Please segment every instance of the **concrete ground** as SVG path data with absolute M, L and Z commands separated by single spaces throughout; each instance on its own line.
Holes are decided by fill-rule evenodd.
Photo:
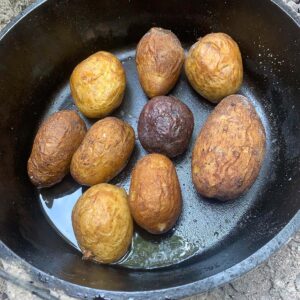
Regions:
M 231 283 L 205 294 L 188 298 L 185 300 L 207 300 L 230 299 L 242 300 L 246 299 L 275 300 L 279 299 L 288 300 L 300 300 L 300 231 L 290 240 L 291 241 L 262 265 L 240 278 Z M 35 1 L 31 0 L 0 0 L 0 29 L 29 4 Z M 0 300 L 8 299 L 12 300 L 19 299 L 38 299 L 38 297 L 20 288 L 15 286 L 11 283 L 0 280 Z M 27 281 L 31 281 L 28 275 L 21 268 L 6 261 L 2 260 L 2 264 L 5 270 L 12 274 Z M 300 13 L 300 0 L 292 0 L 294 1 L 282 0 Z M 52 295 L 62 300 L 72 299 L 59 291 L 52 291 Z M 34 283 L 38 286 L 42 283 Z

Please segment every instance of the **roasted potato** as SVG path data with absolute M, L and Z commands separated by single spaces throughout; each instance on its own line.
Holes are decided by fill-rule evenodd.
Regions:
M 152 28 L 144 35 L 138 44 L 136 52 L 136 59 L 137 69 L 141 85 L 146 94 L 151 98 L 152 97 L 162 95 L 166 95 L 174 86 L 179 77 L 184 60 L 184 51 L 176 35 L 169 30 L 167 30 L 160 28 Z
M 173 227 L 181 212 L 182 206 L 181 191 L 176 171 L 174 166 L 170 159 L 163 155 L 159 154 L 149 154 L 138 161 L 132 173 L 129 197 L 129 204 L 132 215 L 137 224 L 149 232 L 155 234 L 160 234 L 168 231 Z
M 74 153 L 77 149 L 82 141 L 86 133 L 86 125 L 76 112 L 64 110 L 53 114 L 45 121 L 41 125 L 35 137 L 30 157 L 27 165 L 28 175 L 32 183 L 38 187 L 49 187 L 61 181 L 63 178 L 69 171 L 71 160 Z
M 76 105 L 85 116 L 92 118 L 101 118 L 107 116 L 118 107 L 119 107 L 123 99 L 126 82 L 125 72 L 121 63 L 116 56 L 108 52 L 101 51 L 92 55 L 77 65 L 72 74 L 70 80 L 70 86 L 72 95 Z
M 78 183 L 89 186 L 101 183 L 107 182 L 117 175 L 126 165 L 133 150 L 135 142 L 135 136 L 134 131 L 130 125 L 114 117 L 107 117 L 95 123 L 89 130 L 82 143 L 73 156 L 71 164 L 71 173 L 73 177 Z
M 194 89 L 201 95 L 208 100 L 214 103 L 218 103 L 224 97 L 237 92 L 242 84 L 243 76 L 243 68 L 241 54 L 237 43 L 228 35 L 224 33 L 211 33 L 198 40 L 190 49 L 185 62 L 185 71 L 188 79 Z
M 160 153 L 172 158 L 183 153 L 189 145 L 190 138 L 192 134 L 194 126 L 194 120 L 193 115 L 188 106 L 179 100 L 172 96 L 158 96 L 151 99 L 144 107 L 140 115 L 138 125 L 138 134 L 140 142 L 145 149 L 150 152 Z
M 123 257 L 131 244 L 133 232 L 133 223 L 128 204 L 127 194 L 124 189 L 108 184 L 102 183 L 89 188 L 79 199 L 73 209 L 72 216 L 72 223 L 75 235 L 79 245 L 83 253 L 83 259 L 90 260 L 101 263 L 111 263 L 116 261 Z
M 192 178 L 195 186 L 199 193 L 206 197 L 227 200 L 238 197 L 251 187 L 258 175 L 264 158 L 266 138 L 264 128 L 258 115 L 252 105 L 246 97 L 239 95 L 232 95 L 223 99 L 216 107 L 212 113 L 208 118 L 197 139 L 193 150 L 192 161 Z

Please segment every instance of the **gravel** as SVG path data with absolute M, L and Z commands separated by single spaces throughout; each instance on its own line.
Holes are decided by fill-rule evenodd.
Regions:
M 232 282 L 205 294 L 188 298 L 185 300 L 208 300 L 231 299 L 242 300 L 246 299 L 275 300 L 279 299 L 288 300 L 300 300 L 300 231 L 290 241 L 290 242 L 263 264 L 248 273 L 242 277 Z M 35 1 L 29 0 L 0 0 L 0 29 L 4 27 L 9 21 L 31 3 Z M 23 289 L 15 286 L 11 283 L 0 280 L 0 300 L 8 299 L 12 300 L 17 299 L 38 299 L 38 297 Z M 27 281 L 31 280 L 24 270 L 19 266 L 6 261 L 2 259 L 2 265 L 5 270 L 12 274 Z M 300 0 L 296 0 L 290 1 L 286 0 L 282 0 L 300 14 Z M 64 300 L 73 299 L 63 294 L 63 291 L 51 291 L 51 293 L 59 299 Z M 39 286 L 42 283 L 36 282 L 35 285 Z

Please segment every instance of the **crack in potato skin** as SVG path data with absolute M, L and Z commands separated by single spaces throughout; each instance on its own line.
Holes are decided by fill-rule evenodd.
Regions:
M 34 140 L 31 154 L 27 164 L 28 176 L 33 184 L 39 187 L 49 187 L 61 181 L 63 178 L 69 171 L 71 160 L 74 153 L 82 142 L 87 130 L 84 122 L 76 112 L 64 110 L 53 114 L 47 120 L 42 123 Z
M 243 77 L 243 67 L 241 55 L 238 45 L 229 35 L 222 33 L 211 33 L 198 40 L 189 50 L 185 63 L 185 71 L 189 81 L 193 88 L 201 95 L 208 100 L 214 103 L 218 103 L 223 98 L 238 91 L 242 83 Z
M 107 182 L 121 172 L 126 165 L 130 157 L 134 147 L 135 141 L 135 136 L 133 128 L 125 122 L 115 117 L 107 117 L 96 122 L 89 130 L 82 143 L 73 156 L 71 164 L 71 174 L 76 181 L 81 184 L 90 186 L 100 183 Z
M 132 215 L 137 224 L 151 233 L 156 234 L 160 234 L 166 232 L 172 228 L 176 222 L 182 210 L 182 206 L 181 191 L 175 167 L 169 158 L 160 154 L 150 154 L 143 157 L 136 165 L 132 173 L 131 183 L 129 197 L 129 203 Z
M 155 96 L 166 95 L 174 86 L 179 77 L 184 60 L 184 51 L 176 35 L 169 30 L 154 27 L 147 32 L 142 38 L 138 44 L 136 52 L 136 63 L 140 82 L 145 93 L 151 98 Z
M 70 80 L 70 86 L 72 95 L 76 105 L 83 114 L 91 118 L 101 118 L 107 116 L 118 107 L 119 107 L 122 102 L 125 90 L 126 82 L 126 78 L 124 69 L 121 63 L 116 56 L 108 52 L 100 51 L 90 56 L 79 64 L 77 65 L 72 74 Z
M 79 199 L 73 209 L 72 216 L 72 223 L 75 235 L 79 245 L 83 253 L 83 259 L 92 260 L 101 263 L 111 263 L 117 261 L 125 255 L 131 243 L 133 234 L 133 223 L 129 208 L 127 195 L 124 189 L 110 184 L 103 183 L 94 186 L 88 189 Z
M 251 187 L 258 175 L 265 155 L 265 146 L 266 142 L 265 131 L 260 119 L 252 105 L 246 97 L 239 95 L 232 95 L 223 99 L 216 107 L 212 113 L 208 118 L 197 139 L 193 150 L 192 161 L 192 178 L 195 186 L 199 193 L 206 197 L 227 200 L 238 197 Z

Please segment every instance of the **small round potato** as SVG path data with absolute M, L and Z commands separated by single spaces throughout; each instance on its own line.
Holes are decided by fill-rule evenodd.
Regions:
M 194 127 L 194 120 L 192 112 L 183 102 L 172 96 L 157 96 L 148 101 L 144 107 L 140 115 L 138 125 L 138 133 L 139 139 L 143 147 L 149 152 L 160 153 L 165 155 L 171 158 L 181 154 L 187 149 Z
M 151 98 L 156 96 L 165 95 L 173 88 L 177 81 L 181 71 L 184 60 L 184 51 L 176 35 L 169 30 L 167 30 L 160 28 L 152 28 L 144 35 L 137 46 L 136 55 L 136 59 L 137 69 L 141 85 L 146 94 Z
M 132 173 L 131 183 L 129 197 L 129 203 L 132 215 L 137 224 L 149 232 L 155 234 L 160 234 L 166 232 L 172 228 L 176 222 L 182 210 L 182 206 L 181 191 L 175 167 L 170 159 L 163 155 L 159 154 L 149 154 L 138 161 Z
M 238 197 L 251 187 L 258 175 L 265 155 L 265 144 L 266 142 L 265 131 L 260 119 L 252 105 L 246 97 L 239 95 L 232 95 L 223 99 L 216 107 L 205 123 L 197 139 L 193 150 L 192 161 L 192 176 L 194 184 L 199 193 L 206 197 L 215 198 L 222 200 L 229 200 Z
M 28 174 L 32 183 L 38 187 L 49 187 L 61 181 L 63 178 L 69 171 L 71 160 L 74 153 L 77 149 L 82 141 L 86 133 L 86 125 L 76 112 L 64 110 L 53 114 L 46 120 L 42 123 L 34 140 L 31 154 L 27 166 Z
M 133 128 L 128 124 L 121 120 L 114 117 L 107 117 L 95 123 L 89 130 L 82 143 L 73 156 L 71 164 L 71 173 L 73 177 L 78 183 L 89 186 L 101 183 L 107 182 L 117 175 L 126 165 L 133 150 L 135 142 L 135 136 Z
M 237 92 L 242 84 L 243 76 L 243 68 L 241 54 L 237 44 L 229 35 L 222 33 L 211 33 L 198 40 L 190 49 L 185 62 L 185 71 L 189 81 L 195 90 L 206 99 L 214 103 L 218 103 L 224 97 Z
M 75 235 L 79 245 L 83 253 L 83 259 L 90 260 L 101 263 L 111 263 L 116 261 L 123 257 L 131 244 L 133 232 L 133 223 L 128 204 L 127 194 L 124 189 L 118 187 L 113 185 L 103 183 L 94 186 L 88 189 L 79 199 L 73 209 L 72 216 L 72 223 Z
M 113 54 L 104 51 L 100 51 L 92 55 L 77 65 L 72 74 L 70 80 L 71 93 L 78 108 L 85 116 L 92 118 L 101 118 L 107 116 L 121 104 L 124 94 L 126 82 L 125 72 L 121 63 Z

